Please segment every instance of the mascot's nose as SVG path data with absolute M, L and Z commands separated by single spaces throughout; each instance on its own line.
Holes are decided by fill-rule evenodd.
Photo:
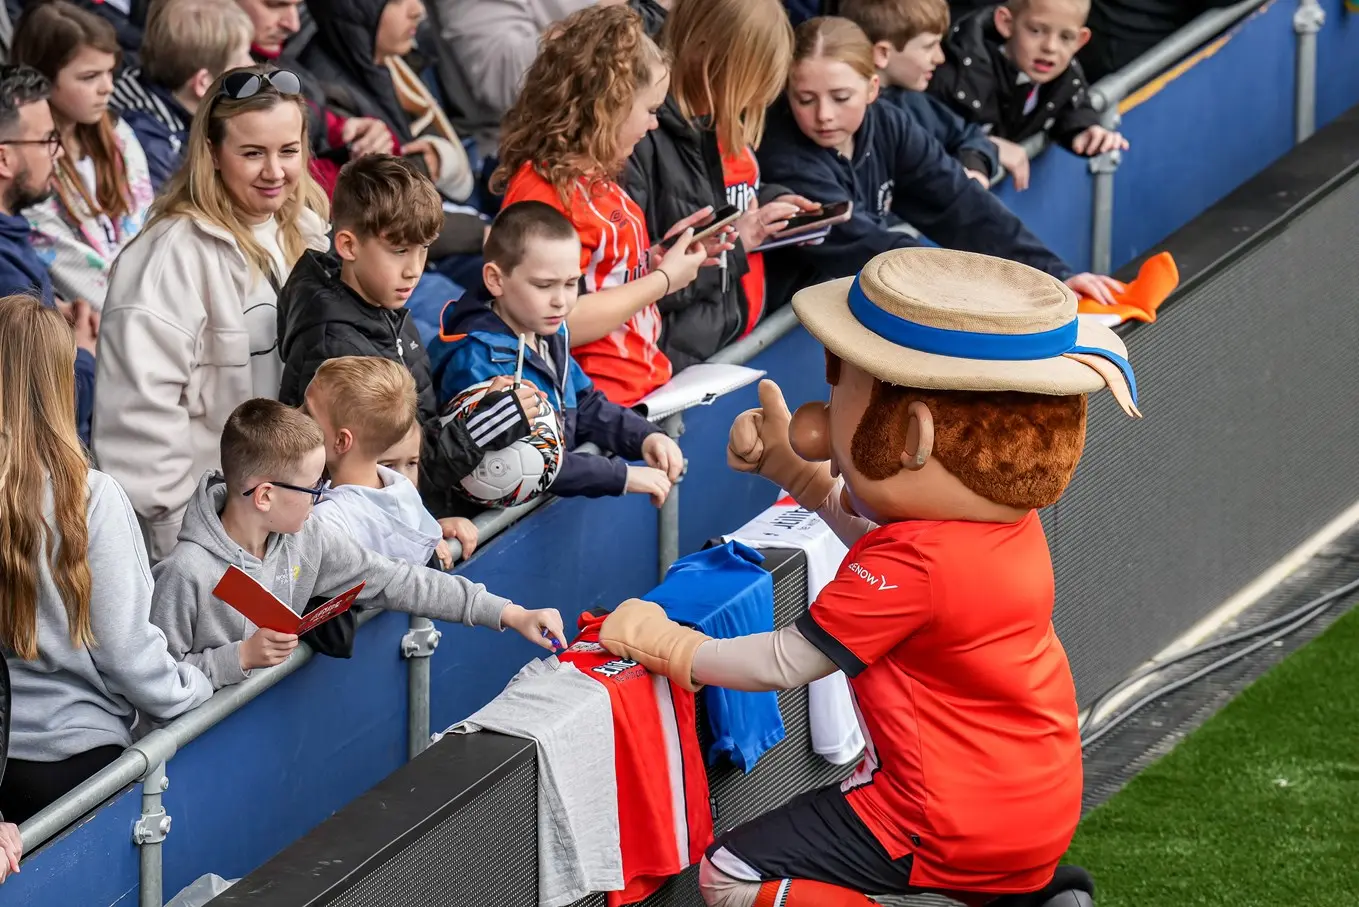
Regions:
M 831 450 L 829 434 L 829 415 L 828 404 L 821 402 L 809 402 L 799 407 L 793 415 L 789 427 L 789 442 L 794 452 L 801 458 L 810 462 L 819 462 L 829 460 L 831 456 Z

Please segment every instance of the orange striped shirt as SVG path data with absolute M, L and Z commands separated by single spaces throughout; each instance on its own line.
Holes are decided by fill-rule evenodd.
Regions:
M 543 202 L 561 211 L 573 223 L 582 244 L 581 265 L 584 276 L 583 296 L 579 305 L 590 305 L 588 294 L 615 287 L 648 274 L 647 253 L 651 244 L 642 210 L 615 181 L 598 180 L 589 188 L 584 180 L 579 180 L 569 204 L 564 206 L 556 189 L 527 163 L 510 180 L 504 198 L 504 205 L 530 200 Z M 570 353 L 610 401 L 629 407 L 672 378 L 672 365 L 659 346 L 663 320 L 656 304 L 650 304 L 601 339 L 573 348 Z

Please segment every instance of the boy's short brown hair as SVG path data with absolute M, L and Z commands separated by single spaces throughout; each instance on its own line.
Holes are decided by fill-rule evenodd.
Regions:
M 380 357 L 368 356 L 348 356 L 327 360 L 317 370 L 308 387 L 308 392 L 316 396 L 323 406 L 334 429 L 348 429 L 354 437 L 356 448 L 362 454 L 376 458 L 393 445 L 404 439 L 418 418 L 417 392 L 412 375 L 401 363 Z
M 546 203 L 537 201 L 523 201 L 504 207 L 493 222 L 483 250 L 484 261 L 497 265 L 503 272 L 509 273 L 523 261 L 528 243 L 532 240 L 580 240 L 576 229 L 559 210 Z
M 140 56 L 143 76 L 151 83 L 172 91 L 180 90 L 199 70 L 207 70 L 214 78 L 226 70 L 234 55 L 249 45 L 253 37 L 253 24 L 248 15 L 235 3 L 222 0 L 157 0 L 149 10 Z
M 1019 16 L 1028 10 L 1032 4 L 1032 0 L 1008 0 L 1004 4 L 1013 16 Z M 1088 17 L 1090 9 L 1090 0 L 1072 0 L 1073 4 L 1081 10 L 1083 22 L 1087 16 Z
M 922 34 L 937 34 L 941 36 L 948 32 L 950 20 L 949 8 L 946 0 L 841 0 L 839 15 L 854 22 L 862 29 L 873 44 L 884 41 L 888 42 L 897 50 L 902 50 L 909 41 Z
M 339 172 L 331 204 L 331 217 L 334 229 L 351 231 L 361 239 L 379 238 L 398 246 L 429 245 L 438 237 L 444 222 L 442 202 L 433 183 L 406 160 L 389 155 L 369 155 L 350 161 Z
M 232 413 L 225 424 L 220 444 L 220 452 L 223 471 L 230 492 L 245 492 L 244 482 L 253 476 L 278 481 L 290 480 L 307 454 L 324 446 L 324 436 L 319 425 L 303 412 L 269 398 L 255 398 L 242 403 Z

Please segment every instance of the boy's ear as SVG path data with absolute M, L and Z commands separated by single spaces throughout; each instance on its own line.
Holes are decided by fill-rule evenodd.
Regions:
M 889 41 L 883 40 L 875 43 L 872 49 L 874 66 L 879 70 L 885 70 L 890 60 L 891 54 L 894 49 Z
M 354 448 L 355 444 L 355 440 L 351 431 L 346 428 L 342 428 L 337 431 L 335 439 L 335 451 L 337 455 L 344 455 Z
M 1077 45 L 1077 50 L 1081 49 L 1087 44 L 1091 37 L 1091 30 L 1087 27 L 1082 27 L 1079 33 Z
M 483 282 L 492 296 L 499 297 L 504 294 L 504 285 L 505 275 L 497 263 L 491 262 L 486 262 L 483 267 Z
M 335 252 L 342 260 L 353 263 L 358 256 L 356 251 L 358 242 L 357 236 L 351 231 L 347 229 L 336 230 L 334 242 Z
M 1009 40 L 1013 34 L 1013 27 L 1014 23 L 1013 14 L 1005 4 L 1000 4 L 996 9 L 994 13 L 994 24 L 998 32 L 1004 39 Z
M 214 80 L 214 76 L 204 67 L 195 72 L 188 82 L 189 94 L 199 102 L 205 98 Z

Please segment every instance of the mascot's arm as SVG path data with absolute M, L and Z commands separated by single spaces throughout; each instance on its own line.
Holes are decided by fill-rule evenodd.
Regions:
M 792 689 L 804 686 L 838 670 L 833 662 L 807 640 L 794 625 L 777 630 L 730 639 L 711 639 L 699 645 L 693 661 L 692 678 L 699 684 L 720 686 L 729 689 L 752 692 Z
M 878 528 L 878 524 L 850 512 L 845 508 L 842 495 L 844 488 L 844 478 L 837 478 L 833 487 L 822 505 L 816 508 L 816 513 L 827 523 L 844 545 L 851 548 L 867 533 Z
M 682 687 L 692 691 L 707 683 L 737 690 L 760 691 L 795 688 L 835 672 L 836 666 L 793 627 L 731 639 L 717 640 L 670 620 L 658 604 L 635 599 L 622 603 L 601 626 L 600 642 L 613 654 L 637 661 L 653 673 L 664 675 Z

